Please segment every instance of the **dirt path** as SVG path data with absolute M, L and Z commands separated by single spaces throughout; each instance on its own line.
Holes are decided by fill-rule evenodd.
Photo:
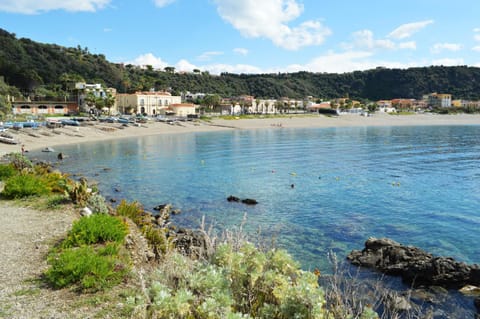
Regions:
M 44 287 L 39 279 L 47 267 L 46 256 L 50 246 L 62 237 L 71 227 L 72 223 L 77 217 L 74 212 L 64 211 L 40 211 L 18 206 L 11 202 L 5 201 L 0 201 L 0 258 L 1 262 L 0 271 L 0 318 L 62 318 L 69 317 L 65 302 L 66 298 L 65 291 L 54 291 Z

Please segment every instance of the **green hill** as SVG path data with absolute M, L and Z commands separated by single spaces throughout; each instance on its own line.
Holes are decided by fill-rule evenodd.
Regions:
M 154 88 L 158 90 L 171 90 L 175 95 L 183 91 L 210 93 L 215 93 L 225 97 L 247 94 L 260 98 L 277 98 L 285 96 L 293 98 L 302 98 L 309 96 L 324 98 L 331 98 L 348 96 L 355 99 L 367 99 L 372 100 L 398 98 L 418 98 L 431 92 L 450 93 L 456 99 L 480 99 L 480 68 L 463 66 L 448 67 L 436 66 L 405 69 L 390 69 L 384 68 L 340 74 L 302 72 L 270 74 L 239 74 L 223 73 L 219 75 L 211 75 L 207 72 L 183 73 L 174 73 L 171 67 L 167 72 L 163 70 L 155 70 L 151 67 L 143 68 L 137 66 L 111 63 L 101 54 L 91 54 L 87 48 L 68 48 L 53 44 L 44 44 L 23 38 L 17 39 L 15 35 L 0 28 L 0 76 L 4 77 L 6 83 L 16 87 L 25 92 L 29 92 L 42 86 L 54 91 L 66 90 L 69 83 L 81 80 L 91 83 L 102 83 L 110 87 L 114 87 L 120 92 L 129 92 Z

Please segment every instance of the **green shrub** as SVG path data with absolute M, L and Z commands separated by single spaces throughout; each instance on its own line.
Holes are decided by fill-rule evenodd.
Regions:
M 11 163 L 16 170 L 20 171 L 27 168 L 33 168 L 33 165 L 29 159 L 25 156 L 20 153 L 11 153 L 7 155 Z
M 88 185 L 86 179 L 83 178 L 78 182 L 70 180 L 65 180 L 60 183 L 61 188 L 63 189 L 65 194 L 71 199 L 73 203 L 78 205 L 85 206 L 86 203 L 91 194 L 89 191 Z
M 21 174 L 19 175 L 15 175 L 11 177 L 6 180 L 4 189 L 2 193 L 3 196 L 8 199 L 14 199 L 23 198 L 31 196 L 47 195 L 50 191 L 44 181 L 40 177 L 28 174 Z
M 105 199 L 102 195 L 98 194 L 94 194 L 88 198 L 86 205 L 91 209 L 93 213 L 107 214 L 109 211 Z
M 117 206 L 116 211 L 118 215 L 126 217 L 132 220 L 140 229 L 158 258 L 171 249 L 172 246 L 170 241 L 168 240 L 167 235 L 168 230 L 166 228 L 158 227 L 152 223 L 151 216 L 149 213 L 145 212 L 142 205 L 136 201 L 129 203 L 124 200 L 122 200 L 120 204 Z
M 146 225 L 140 229 L 155 253 L 157 257 L 164 255 L 171 247 L 170 242 L 167 237 L 167 229 L 163 228 L 156 227 L 152 225 Z
M 128 231 L 127 226 L 119 218 L 104 214 L 95 214 L 88 217 L 83 217 L 74 223 L 71 230 L 62 244 L 64 248 L 86 245 L 98 244 L 110 242 L 122 243 Z
M 17 173 L 17 172 L 13 166 L 14 165 L 8 164 L 3 164 L 5 165 L 0 165 L 0 181 L 5 180 L 11 177 Z
M 168 256 L 159 268 L 158 276 L 149 288 L 149 295 L 153 317 L 216 318 L 310 318 L 315 319 L 331 318 L 325 307 L 325 299 L 323 291 L 318 284 L 318 277 L 313 273 L 300 270 L 297 263 L 283 250 L 272 250 L 264 253 L 255 248 L 252 244 L 246 243 L 236 252 L 231 245 L 226 244 L 220 245 L 210 265 L 200 261 L 187 261 L 187 258 L 176 253 Z
M 57 171 L 51 171 L 48 166 L 40 165 L 36 165 L 33 170 L 32 174 L 34 174 L 40 178 L 48 188 L 49 188 L 50 192 L 57 193 L 64 193 L 64 186 L 67 181 L 67 176 Z
M 151 221 L 147 217 L 147 215 L 144 210 L 142 205 L 136 201 L 129 203 L 123 199 L 117 207 L 116 211 L 119 216 L 123 216 L 128 218 L 132 220 L 136 225 L 140 227 L 149 223 Z
M 80 289 L 84 290 L 95 291 L 110 287 L 119 283 L 126 274 L 126 268 L 118 262 L 117 253 L 118 255 L 118 246 L 115 244 L 110 244 L 97 250 L 90 246 L 83 246 L 79 248 L 67 249 L 56 255 L 52 256 L 49 260 L 50 267 L 45 274 L 47 280 L 54 288 L 61 288 L 72 285 L 78 284 Z

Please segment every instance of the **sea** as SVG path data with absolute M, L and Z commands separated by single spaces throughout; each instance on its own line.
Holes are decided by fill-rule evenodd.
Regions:
M 107 199 L 138 201 L 149 211 L 159 204 L 170 203 L 182 212 L 172 217 L 172 222 L 179 227 L 198 228 L 203 223 L 219 236 L 223 231 L 242 232 L 258 244 L 286 249 L 307 270 L 319 269 L 325 274 L 332 270 L 331 256 L 342 262 L 351 250 L 362 249 L 368 237 L 387 237 L 405 245 L 412 245 L 439 256 L 449 256 L 466 263 L 480 263 L 480 125 L 465 126 L 398 126 L 384 127 L 288 128 L 273 127 L 268 129 L 189 133 L 149 136 L 56 147 L 54 153 L 33 152 L 30 157 L 53 163 L 76 178 L 83 176 L 96 185 Z M 253 205 L 227 201 L 228 196 L 255 199 L 259 204 Z M 456 296 L 453 303 L 464 303 L 467 312 L 474 309 L 472 300 Z M 444 305 L 445 318 L 454 318 L 448 313 L 452 303 Z M 62 162 L 56 159 L 58 151 L 67 156 Z
M 56 153 L 35 153 L 34 157 L 55 162 L 59 150 L 68 157 L 58 163 L 60 169 L 76 176 L 83 176 L 96 185 L 107 199 L 138 201 L 149 211 L 159 204 L 170 203 L 182 213 L 173 217 L 172 223 L 181 227 L 199 227 L 203 218 L 208 226 L 219 231 L 240 229 L 248 235 L 287 250 L 307 269 L 318 268 L 328 272 L 329 263 L 327 256 L 333 252 L 341 260 L 353 249 L 362 249 L 368 237 L 388 237 L 400 243 L 419 247 L 435 255 L 448 256 L 467 263 L 480 263 L 479 229 L 480 225 L 480 126 L 401 126 L 397 127 L 281 128 L 159 135 L 56 147 Z M 243 199 L 255 199 L 259 204 L 251 205 L 226 201 L 230 195 Z

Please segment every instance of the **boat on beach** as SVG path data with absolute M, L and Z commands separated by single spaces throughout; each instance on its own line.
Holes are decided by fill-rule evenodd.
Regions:
M 0 141 L 1 143 L 10 144 L 14 145 L 19 143 L 18 141 L 13 138 L 14 137 L 10 135 L 5 133 L 1 133 L 0 136 Z

